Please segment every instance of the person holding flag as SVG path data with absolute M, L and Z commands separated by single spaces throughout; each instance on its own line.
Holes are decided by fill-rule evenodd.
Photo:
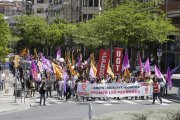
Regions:
M 160 90 L 160 86 L 156 77 L 155 79 L 154 77 L 153 82 L 153 103 L 151 104 L 155 104 L 155 100 L 157 96 L 160 101 L 160 104 L 162 104 L 162 99 L 160 97 L 160 93 L 159 95 Z

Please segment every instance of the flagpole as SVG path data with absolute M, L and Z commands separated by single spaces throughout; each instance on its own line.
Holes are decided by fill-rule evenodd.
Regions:
M 16 102 L 17 90 L 17 68 L 15 68 L 15 81 L 14 90 L 15 100 L 15 104 Z
M 25 71 L 24 84 L 24 104 L 25 102 L 25 98 L 26 86 L 26 60 L 25 62 Z

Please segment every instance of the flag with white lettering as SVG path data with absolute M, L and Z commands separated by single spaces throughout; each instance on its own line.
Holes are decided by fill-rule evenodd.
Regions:
M 122 69 L 122 58 L 123 54 L 121 53 L 123 53 L 123 49 L 121 48 L 115 48 L 114 53 L 114 74 L 119 75 L 121 73 Z
M 101 78 L 104 77 L 105 79 L 107 72 L 108 65 L 110 58 L 110 51 L 108 50 L 101 49 L 100 52 L 99 60 L 98 63 L 98 67 L 96 76 Z

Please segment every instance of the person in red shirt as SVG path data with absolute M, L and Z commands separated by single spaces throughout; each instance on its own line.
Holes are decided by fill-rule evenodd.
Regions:
M 157 96 L 160 101 L 160 104 L 162 104 L 162 99 L 161 99 L 159 94 L 160 90 L 160 86 L 157 80 L 157 78 L 154 78 L 153 81 L 153 103 L 151 104 L 155 104 L 155 100 Z

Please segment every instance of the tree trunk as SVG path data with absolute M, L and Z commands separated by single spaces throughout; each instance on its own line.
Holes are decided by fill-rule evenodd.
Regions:
M 136 66 L 136 61 L 137 53 L 137 49 L 133 47 L 130 48 L 131 52 L 131 56 L 130 54 L 131 58 L 130 56 L 130 62 L 131 70 L 134 70 Z

